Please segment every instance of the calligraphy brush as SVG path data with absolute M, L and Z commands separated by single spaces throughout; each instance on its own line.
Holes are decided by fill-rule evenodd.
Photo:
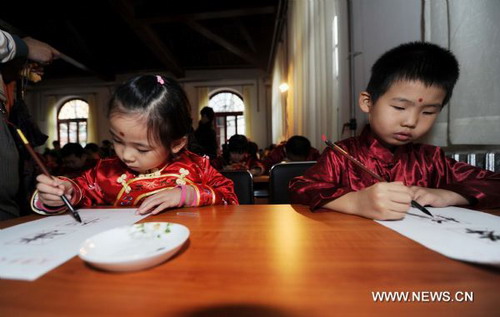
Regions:
M 26 148 L 37 164 L 41 169 L 44 174 L 49 177 L 52 178 L 44 163 L 42 162 L 26 138 L 21 130 L 17 128 L 17 132 L 22 141 Z M 70 211 L 75 219 L 79 222 L 81 223 L 82 221 L 80 216 L 76 210 L 74 208 L 69 201 L 63 194 L 60 197 L 66 206 Z
M 338 145 L 328 140 L 325 135 L 322 135 L 322 139 L 328 146 L 342 155 L 359 167 L 366 172 L 376 179 L 381 182 L 386 182 L 386 180 L 384 179 L 379 175 L 375 173 L 359 161 L 353 157 Z M 415 201 L 413 199 L 411 202 L 411 206 L 418 209 L 424 213 L 432 217 L 434 217 L 427 209 Z

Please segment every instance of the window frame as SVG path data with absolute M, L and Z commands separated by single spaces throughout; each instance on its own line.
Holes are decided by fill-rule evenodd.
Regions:
M 59 117 L 62 109 L 69 103 L 75 101 L 81 101 L 87 104 L 88 108 L 90 106 L 88 102 L 82 98 L 72 98 L 67 100 L 62 103 L 57 112 L 56 122 L 57 130 L 57 139 L 61 142 L 61 126 L 65 125 L 66 127 L 67 135 L 66 135 L 68 142 L 66 143 L 74 143 L 70 138 L 70 126 L 71 122 L 76 122 L 76 143 L 88 143 L 88 114 L 86 118 L 78 118 L 60 119 Z M 86 136 L 86 140 L 80 140 L 80 124 L 85 123 Z M 61 143 L 61 146 L 65 145 Z
M 209 106 L 214 109 L 215 118 L 214 119 L 214 123 L 216 130 L 217 138 L 218 142 L 221 141 L 220 134 L 217 124 L 217 118 L 224 118 L 224 129 L 220 129 L 224 131 L 224 142 L 222 143 L 226 143 L 230 137 L 227 132 L 228 128 L 227 122 L 229 117 L 234 117 L 235 123 L 235 134 L 245 134 L 245 131 L 239 131 L 238 126 L 238 118 L 240 117 L 245 121 L 245 103 L 243 97 L 237 92 L 230 90 L 224 89 L 213 93 L 209 98 Z M 233 111 L 217 112 L 214 106 L 210 104 L 210 100 L 218 95 L 224 93 L 228 93 L 234 95 L 241 100 L 243 106 L 243 110 L 239 111 Z M 244 126 L 245 130 L 247 128 Z

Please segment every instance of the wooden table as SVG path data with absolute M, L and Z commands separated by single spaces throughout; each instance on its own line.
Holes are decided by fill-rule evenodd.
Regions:
M 269 183 L 269 175 L 259 175 L 261 176 L 257 176 L 253 177 L 253 182 L 256 183 Z
M 95 270 L 76 257 L 33 282 L 6 280 L 0 280 L 0 316 L 103 316 L 343 316 L 347 315 L 484 316 L 500 316 L 500 271 L 495 268 L 478 266 L 448 259 L 370 220 L 333 212 L 311 213 L 305 206 L 291 205 L 247 205 L 242 206 L 222 206 L 174 210 L 155 217 L 148 217 L 143 221 L 166 221 L 184 224 L 191 230 L 190 239 L 178 255 L 161 265 L 145 271 L 129 273 L 112 273 Z M 430 291 L 473 292 L 473 302 L 374 302 L 371 294 L 375 291 Z M 30 216 L 23 219 L 1 222 L 0 228 L 38 217 Z

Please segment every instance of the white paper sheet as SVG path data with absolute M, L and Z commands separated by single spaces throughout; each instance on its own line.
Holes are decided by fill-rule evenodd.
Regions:
M 77 254 L 80 246 L 84 240 L 100 232 L 116 227 L 132 224 L 146 217 L 145 215 L 135 215 L 136 209 L 79 209 L 78 211 L 82 219 L 82 223 L 77 222 L 70 214 L 52 216 L 7 228 L 0 231 L 0 278 L 27 280 L 32 281 L 68 260 Z
M 417 209 L 411 208 L 408 215 L 401 221 L 375 221 L 380 224 L 389 228 L 415 241 L 432 250 L 454 259 L 476 263 L 500 266 L 500 217 L 468 209 L 453 207 L 447 207 L 445 208 L 427 208 L 434 216 L 434 218 L 427 216 Z

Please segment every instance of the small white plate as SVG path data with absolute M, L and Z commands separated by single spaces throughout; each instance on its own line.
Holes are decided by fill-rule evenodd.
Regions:
M 177 252 L 188 238 L 190 233 L 188 228 L 179 224 L 163 222 L 149 222 L 120 227 L 105 231 L 93 236 L 85 241 L 81 246 L 79 252 L 79 258 L 98 268 L 111 271 L 132 271 L 144 269 L 158 264 L 166 260 Z

